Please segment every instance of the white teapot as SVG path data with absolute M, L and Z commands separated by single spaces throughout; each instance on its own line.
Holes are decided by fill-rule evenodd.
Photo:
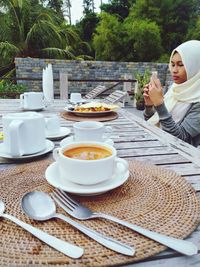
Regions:
M 4 138 L 3 142 L 5 151 L 13 156 L 19 156 L 37 153 L 45 149 L 46 148 L 45 129 L 45 120 L 43 115 L 35 112 L 27 112 L 23 113 L 13 113 L 2 116 L 3 130 Z

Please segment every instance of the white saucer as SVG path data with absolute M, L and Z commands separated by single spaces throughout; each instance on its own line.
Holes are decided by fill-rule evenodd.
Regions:
M 74 137 L 75 136 L 70 136 L 65 138 L 60 142 L 60 146 L 62 147 L 68 144 L 75 142 Z M 109 145 L 113 146 L 114 144 L 114 143 L 112 139 L 104 139 L 103 142 Z
M 32 109 L 26 108 L 21 107 L 22 110 L 25 111 L 40 111 L 44 110 L 45 107 L 35 108 Z
M 71 130 L 69 128 L 65 127 L 60 127 L 60 133 L 59 133 L 55 135 L 47 135 L 46 138 L 53 140 L 57 140 L 62 138 L 70 134 Z
M 85 195 L 89 196 L 92 195 L 97 195 L 102 194 L 108 191 L 118 187 L 125 183 L 129 176 L 129 172 L 128 170 L 124 173 L 120 172 L 120 165 L 116 165 L 118 166 L 115 171 L 115 172 L 112 177 L 108 180 L 104 182 L 93 185 L 89 185 L 85 186 L 70 182 L 70 181 L 66 180 L 59 176 L 58 163 L 54 162 L 46 169 L 45 174 L 46 179 L 48 183 L 55 187 L 63 190 L 67 192 L 76 194 L 81 195 Z
M 0 157 L 6 158 L 9 159 L 30 159 L 36 157 L 38 157 L 47 153 L 53 150 L 54 146 L 54 143 L 52 141 L 48 140 L 46 140 L 46 149 L 43 150 L 37 153 L 27 155 L 17 156 L 13 156 L 9 154 L 5 151 L 4 150 L 4 145 L 2 142 L 0 145 Z

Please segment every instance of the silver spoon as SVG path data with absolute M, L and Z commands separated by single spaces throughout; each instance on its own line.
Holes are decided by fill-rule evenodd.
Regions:
M 31 218 L 35 220 L 43 221 L 54 218 L 58 218 L 63 220 L 76 228 L 85 234 L 98 242 L 106 247 L 115 251 L 126 255 L 133 256 L 135 252 L 135 250 L 127 245 L 124 244 L 110 237 L 104 236 L 104 235 L 89 228 L 81 224 L 76 222 L 62 214 L 56 213 L 56 207 L 55 203 L 51 197 L 46 193 L 38 191 L 34 191 L 28 193 L 23 196 L 21 204 L 23 211 Z
M 7 219 L 15 223 L 23 228 L 39 239 L 47 244 L 52 247 L 66 255 L 73 258 L 78 258 L 82 256 L 84 251 L 83 249 L 77 246 L 70 244 L 69 243 L 52 236 L 43 231 L 36 228 L 28 224 L 9 214 L 4 213 L 5 209 L 5 204 L 0 199 L 0 217 L 6 218 Z

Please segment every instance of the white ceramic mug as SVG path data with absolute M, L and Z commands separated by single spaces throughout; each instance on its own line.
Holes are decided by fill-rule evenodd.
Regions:
M 57 163 L 58 164 L 60 176 L 64 179 L 71 181 L 71 182 L 83 185 L 91 185 L 96 184 L 102 182 L 111 178 L 114 172 L 117 167 L 117 163 L 121 165 L 120 172 L 122 172 L 122 176 L 128 169 L 128 162 L 123 159 L 117 158 L 117 153 L 115 148 L 107 144 L 99 142 L 76 142 L 63 147 L 54 149 L 53 156 Z M 110 156 L 104 158 L 92 160 L 88 160 L 73 158 L 68 157 L 63 154 L 70 149 L 78 147 L 96 147 L 110 152 Z
M 110 137 L 110 136 L 112 132 L 112 127 L 108 126 L 105 126 L 102 122 L 94 121 L 80 121 L 82 122 L 77 122 L 73 124 L 74 136 L 74 140 L 77 141 L 97 141 L 101 142 L 106 138 Z
M 32 110 L 36 110 L 43 109 L 44 107 L 44 97 L 42 92 L 25 92 L 25 93 L 20 95 L 20 107 L 24 109 Z
M 79 93 L 71 93 L 70 96 L 70 102 L 75 103 L 75 104 L 81 102 L 82 100 L 81 94 Z
M 53 116 L 46 117 L 45 120 L 45 127 L 46 135 L 48 136 L 52 136 L 56 135 L 60 133 L 60 120 L 58 116 L 56 115 L 51 115 Z
M 33 154 L 41 151 L 46 148 L 45 129 L 45 123 L 43 115 L 36 112 L 27 112 L 23 113 L 13 113 L 2 116 L 3 130 L 4 138 L 3 142 L 4 144 L 4 148 L 6 152 L 13 156 L 20 156 L 29 154 Z

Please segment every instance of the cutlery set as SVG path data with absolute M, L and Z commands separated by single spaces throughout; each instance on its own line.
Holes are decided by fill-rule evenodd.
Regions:
M 56 212 L 56 207 L 55 203 L 71 216 L 80 220 L 84 220 L 102 218 L 110 220 L 138 233 L 183 254 L 189 256 L 197 254 L 198 250 L 197 246 L 191 242 L 175 238 L 151 231 L 107 214 L 94 212 L 85 206 L 84 206 L 73 199 L 64 191 L 57 189 L 49 195 L 43 192 L 37 191 L 30 192 L 24 195 L 21 202 L 21 208 L 26 215 L 32 219 L 39 221 L 44 221 L 55 218 L 58 218 L 71 225 L 100 244 L 112 250 L 125 255 L 132 256 L 135 254 L 135 248 L 129 246 L 119 241 L 94 230 L 83 225 L 62 214 Z M 0 217 L 2 217 L 12 221 L 26 230 L 39 239 L 55 249 L 72 258 L 79 258 L 84 254 L 84 249 L 57 238 L 22 221 L 11 215 L 4 213 L 5 207 L 4 203 L 0 199 Z

